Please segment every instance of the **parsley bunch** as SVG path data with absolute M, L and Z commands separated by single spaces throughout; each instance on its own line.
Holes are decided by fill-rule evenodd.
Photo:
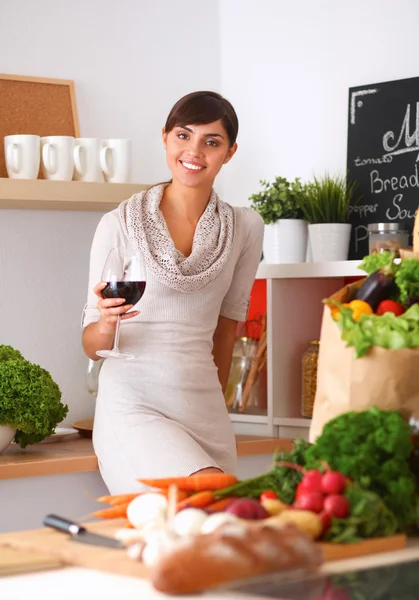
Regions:
M 305 454 L 308 468 L 318 468 L 324 460 L 334 470 L 338 470 L 355 481 L 363 488 L 375 492 L 396 517 L 398 530 L 405 531 L 415 523 L 415 495 L 416 483 L 415 478 L 409 466 L 409 459 L 413 449 L 409 426 L 398 411 L 382 410 L 375 407 L 363 412 L 348 412 L 340 415 L 327 423 L 321 435 Z
M 69 408 L 61 403 L 61 392 L 58 386 L 52 378 L 49 372 L 37 365 L 30 362 L 23 357 L 20 352 L 10 346 L 0 345 L 0 425 L 9 425 L 17 430 L 15 440 L 22 448 L 41 441 L 53 433 L 57 424 L 64 420 Z

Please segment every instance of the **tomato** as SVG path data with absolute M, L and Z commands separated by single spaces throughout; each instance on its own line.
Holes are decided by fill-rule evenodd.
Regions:
M 402 315 L 405 311 L 404 307 L 399 303 L 391 299 L 387 299 L 382 301 L 378 306 L 376 312 L 377 315 L 382 315 L 388 312 L 390 312 L 398 316 Z
M 278 499 L 278 498 L 277 494 L 274 491 L 268 490 L 262 493 L 260 497 L 260 502 L 263 502 L 263 500 L 272 499 Z

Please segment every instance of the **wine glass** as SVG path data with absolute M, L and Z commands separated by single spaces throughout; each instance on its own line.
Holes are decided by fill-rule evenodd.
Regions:
M 146 271 L 144 262 L 139 254 L 125 254 L 113 248 L 109 254 L 105 263 L 102 275 L 102 281 L 106 281 L 107 285 L 102 291 L 104 298 L 124 298 L 126 304 L 136 305 L 143 295 L 146 287 Z M 120 315 L 118 315 L 114 341 L 114 346 L 112 350 L 100 350 L 95 353 L 102 358 L 111 358 L 134 359 L 133 354 L 121 352 L 119 347 L 120 324 L 121 320 Z

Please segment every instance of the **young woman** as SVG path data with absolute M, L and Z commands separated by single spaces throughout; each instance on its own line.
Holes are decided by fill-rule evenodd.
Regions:
M 91 251 L 88 301 L 84 313 L 83 347 L 88 357 L 97 361 L 96 351 L 113 347 L 117 315 L 122 315 L 120 349 L 134 354 L 135 360 L 105 359 L 100 373 L 94 425 L 93 441 L 102 476 L 111 493 L 124 493 L 140 489 L 139 478 L 191 475 L 196 472 L 224 471 L 234 473 L 236 468 L 236 450 L 234 434 L 223 396 L 229 373 L 237 322 L 246 319 L 250 293 L 262 252 L 263 220 L 249 208 L 237 208 L 221 201 L 213 189 L 214 180 L 221 169 L 234 155 L 237 149 L 238 120 L 232 105 L 216 92 L 193 92 L 180 99 L 171 110 L 163 130 L 163 142 L 172 179 L 134 196 L 103 217 L 96 230 Z M 123 300 L 103 298 L 102 291 L 107 283 L 99 281 L 106 258 L 112 248 L 141 253 L 147 268 L 146 291 L 138 306 L 122 305 Z

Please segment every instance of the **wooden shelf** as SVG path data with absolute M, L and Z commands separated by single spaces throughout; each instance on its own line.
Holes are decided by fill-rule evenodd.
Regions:
M 304 427 L 309 428 L 311 424 L 311 419 L 303 418 L 295 418 L 283 417 L 277 418 L 273 418 L 274 425 L 280 426 L 293 427 Z
M 149 188 L 148 184 L 125 184 L 67 181 L 32 180 L 0 178 L 0 208 L 13 209 L 38 209 L 61 210 L 104 211 L 109 211 L 115 208 L 125 199 L 130 198 L 133 194 Z
M 98 463 L 93 448 L 91 439 L 81 438 L 76 434 L 66 441 L 36 444 L 29 446 L 24 450 L 14 444 L 10 445 L 0 456 L 0 481 L 20 478 L 94 471 L 98 469 Z M 273 453 L 278 445 L 291 447 L 290 440 L 265 436 L 243 435 L 236 435 L 236 445 L 238 457 Z
M 268 424 L 268 419 L 267 415 L 259 415 L 245 414 L 229 413 L 232 422 L 247 423 Z
M 314 263 L 314 262 L 290 264 L 260 264 L 257 274 L 257 279 L 295 279 L 318 278 L 322 278 L 361 277 L 365 274 L 357 268 L 361 261 L 355 260 L 349 261 L 333 261 L 325 263 Z

